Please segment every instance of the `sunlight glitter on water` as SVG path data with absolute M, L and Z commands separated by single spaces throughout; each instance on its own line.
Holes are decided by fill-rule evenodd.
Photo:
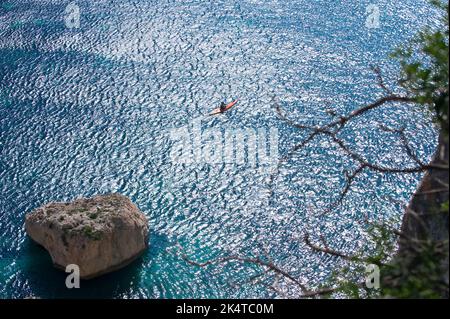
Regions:
M 324 236 L 333 246 L 349 253 L 367 244 L 366 230 L 357 222 L 369 214 L 377 220 L 392 219 L 398 227 L 402 211 L 399 203 L 385 203 L 388 196 L 405 203 L 417 185 L 420 176 L 388 176 L 365 174 L 357 181 L 339 210 L 325 217 L 314 214 L 334 201 L 344 182 L 342 171 L 356 168 L 328 140 L 319 138 L 297 153 L 281 167 L 272 187 L 268 171 L 244 165 L 173 165 L 170 159 L 171 147 L 170 130 L 188 125 L 198 118 L 202 118 L 222 102 L 239 98 L 239 105 L 223 116 L 205 119 L 202 127 L 224 132 L 228 129 L 278 129 L 280 157 L 307 135 L 288 126 L 277 118 L 273 102 L 277 100 L 293 120 L 316 125 L 328 120 L 325 110 L 331 105 L 338 113 L 345 113 L 381 94 L 369 65 L 379 65 L 393 85 L 397 68 L 387 57 L 392 50 L 433 17 L 425 1 L 380 1 L 381 25 L 379 29 L 365 29 L 365 9 L 370 1 L 189 1 L 78 1 L 81 9 L 80 30 L 66 30 L 62 18 L 65 2 L 43 1 L 10 1 L 11 6 L 0 11 L 0 155 L 0 264 L 0 296 L 151 298 L 208 297 L 274 297 L 273 292 L 250 284 L 236 288 L 231 284 L 256 274 L 257 269 L 243 264 L 220 265 L 201 270 L 187 264 L 173 252 L 179 242 L 193 259 L 204 260 L 232 251 L 248 255 L 259 255 L 267 248 L 271 257 L 313 287 L 341 265 L 334 259 L 312 254 L 299 239 L 306 232 Z M 67 200 L 106 192 L 119 192 L 131 198 L 149 218 L 151 233 L 149 252 L 129 268 L 87 284 L 79 291 L 67 291 L 63 285 L 64 275 L 53 269 L 47 256 L 28 241 L 22 228 L 25 213 L 46 202 Z M 376 161 L 400 164 L 404 162 L 395 138 L 378 129 L 380 123 L 394 126 L 401 123 L 409 133 L 424 160 L 432 154 L 436 134 L 422 113 L 405 107 L 389 106 L 355 122 L 343 135 L 355 149 L 362 149 Z

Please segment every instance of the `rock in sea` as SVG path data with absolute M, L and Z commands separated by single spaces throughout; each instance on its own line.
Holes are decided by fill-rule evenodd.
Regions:
M 36 242 L 44 247 L 49 253 L 55 266 L 64 270 L 68 264 L 75 264 L 79 266 L 81 279 L 90 279 L 118 269 L 124 267 L 142 254 L 148 246 L 148 222 L 144 214 L 125 196 L 118 194 L 110 194 L 97 196 L 87 199 L 78 199 L 69 203 L 49 203 L 27 214 L 25 220 L 25 229 L 28 235 Z

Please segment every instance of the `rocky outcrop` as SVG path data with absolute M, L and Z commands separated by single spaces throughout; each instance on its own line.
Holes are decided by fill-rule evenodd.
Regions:
M 449 200 L 448 187 L 449 180 L 448 169 L 430 169 L 424 176 L 417 190 L 413 196 L 405 213 L 402 225 L 402 231 L 410 238 L 425 240 L 448 242 L 449 234 L 449 214 L 441 212 L 441 205 Z M 449 160 L 449 143 L 448 138 L 442 133 L 439 138 L 439 143 L 438 148 L 430 164 L 437 166 L 448 166 Z M 404 248 L 405 243 L 400 239 L 400 251 Z
M 441 297 L 448 298 L 449 268 L 449 257 L 448 253 L 449 237 L 449 216 L 448 211 L 443 211 L 443 204 L 448 203 L 449 197 L 448 189 L 449 179 L 448 171 L 449 155 L 449 142 L 447 134 L 440 133 L 438 148 L 430 164 L 439 167 L 447 167 L 443 169 L 430 168 L 424 176 L 418 189 L 412 198 L 407 208 L 404 216 L 401 230 L 404 235 L 400 237 L 399 248 L 394 260 L 403 266 L 405 277 L 410 277 L 415 272 L 424 276 L 429 289 Z M 426 243 L 426 249 L 419 249 L 418 243 Z M 429 265 L 434 265 L 434 275 L 428 269 Z M 420 273 L 424 269 L 428 271 L 424 274 Z
M 37 209 L 26 215 L 25 226 L 26 231 L 29 236 L 48 251 L 56 267 L 64 269 L 68 264 L 75 264 L 79 266 L 81 279 L 89 279 L 118 269 L 128 264 L 140 255 L 148 247 L 148 225 L 146 217 L 128 198 L 119 194 L 99 195 L 89 199 L 78 199 L 69 203 L 49 203 Z

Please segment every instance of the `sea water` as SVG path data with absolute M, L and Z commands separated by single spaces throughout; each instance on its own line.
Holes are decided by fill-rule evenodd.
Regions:
M 44 298 L 194 298 L 277 297 L 268 286 L 277 284 L 273 274 L 262 275 L 259 282 L 248 281 L 263 269 L 244 263 L 222 263 L 202 268 L 187 263 L 181 256 L 200 262 L 230 255 L 267 258 L 312 288 L 324 281 L 343 264 L 339 259 L 312 252 L 302 240 L 304 235 L 322 236 L 332 248 L 351 254 L 371 245 L 363 220 L 400 225 L 404 205 L 417 187 L 421 175 L 386 175 L 365 171 L 356 179 L 341 206 L 322 214 L 336 200 L 345 184 L 345 170 L 351 172 L 358 167 L 325 137 L 318 137 L 278 165 L 278 161 L 307 136 L 308 131 L 293 128 L 276 115 L 277 104 L 293 122 L 316 126 L 330 121 L 329 109 L 343 115 L 384 95 L 370 66 L 379 66 L 390 88 L 397 91 L 398 65 L 388 57 L 395 48 L 412 37 L 421 27 L 435 23 L 435 13 L 426 0 L 378 1 L 334 0 L 247 1 L 241 0 L 197 1 L 167 0 L 151 1 L 141 0 L 105 1 L 12 0 L 0 1 L 0 298 L 20 298 L 32 296 Z M 66 289 L 65 274 L 53 268 L 48 254 L 25 236 L 24 214 L 49 201 L 66 201 L 115 191 L 130 197 L 149 218 L 150 235 L 148 252 L 125 269 L 82 284 L 80 289 Z M 376 163 L 393 166 L 408 164 L 397 135 L 381 130 L 379 124 L 404 130 L 422 160 L 429 159 L 436 144 L 436 133 L 427 116 L 416 106 L 388 105 L 351 122 L 341 136 L 352 148 Z M 243 145 L 217 157 L 206 157 L 229 141 L 228 135 Z M 219 103 L 240 100 L 228 113 L 214 117 L 207 116 Z M 278 280 L 278 287 L 290 296 L 299 293 L 288 281 Z M 185 155 L 175 156 L 174 147 L 181 141 Z

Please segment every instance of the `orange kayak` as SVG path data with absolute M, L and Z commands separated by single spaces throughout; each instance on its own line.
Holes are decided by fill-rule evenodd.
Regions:
M 233 107 L 238 101 L 239 100 L 236 100 L 232 102 L 228 104 L 227 104 L 224 112 L 227 111 Z M 219 114 L 224 113 L 220 111 L 220 108 L 217 108 L 215 109 L 209 114 L 210 116 Z

